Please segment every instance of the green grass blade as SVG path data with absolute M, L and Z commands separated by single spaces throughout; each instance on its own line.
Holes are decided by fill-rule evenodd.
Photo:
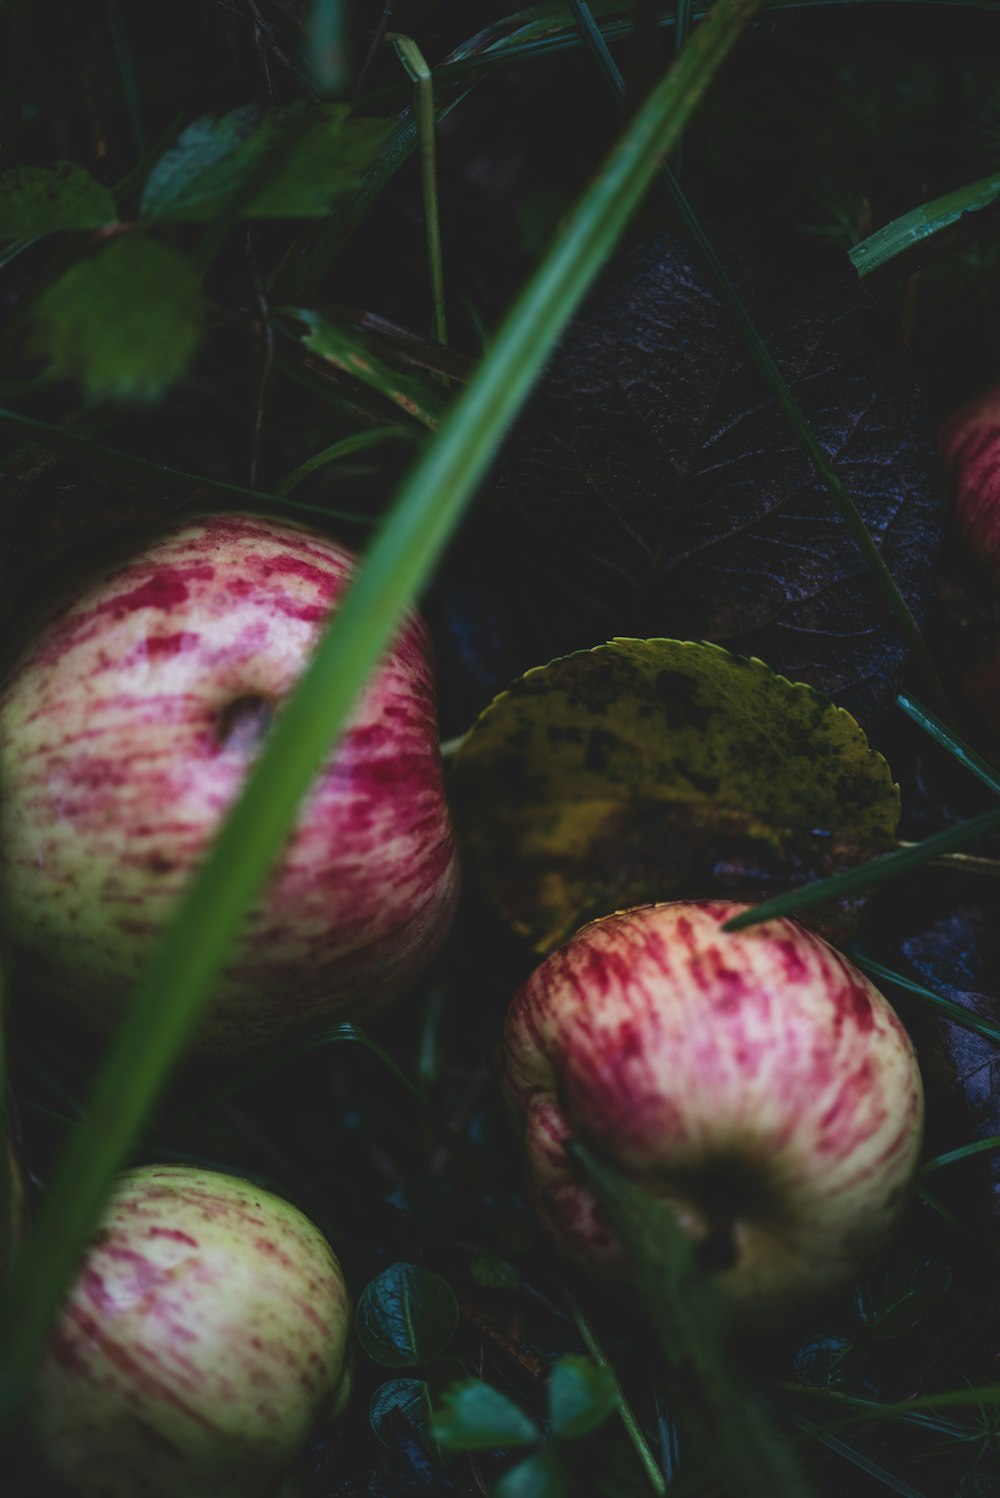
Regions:
M 350 80 L 350 55 L 348 43 L 348 22 L 346 0 L 312 0 L 306 26 L 306 60 L 309 71 L 318 92 L 321 96 L 338 97 L 346 90 Z
M 955 1023 L 1000 1045 L 1000 1030 L 955 1002 L 873 960 L 862 954 L 850 952 L 851 961 L 870 977 L 880 982 L 890 984 L 916 997 L 937 1010 L 945 1017 Z
M 743 929 L 779 916 L 791 915 L 827 902 L 862 892 L 919 867 L 947 853 L 963 848 L 989 832 L 1000 830 L 1000 808 L 995 808 L 921 841 L 880 856 L 844 873 L 801 887 L 762 903 L 732 918 L 723 929 L 730 930 Z
M 436 143 L 436 116 L 432 73 L 420 49 L 412 38 L 397 34 L 389 34 L 386 39 L 392 43 L 402 64 L 414 85 L 414 107 L 420 150 L 422 195 L 432 303 L 434 336 L 442 346 L 448 343 L 444 290 L 442 247 L 438 199 Z
M 924 246 L 927 241 L 965 219 L 994 205 L 1000 197 L 1000 174 L 996 173 L 950 192 L 904 214 L 853 247 L 848 253 L 855 270 L 862 279 L 904 254 Z
M 305 460 L 278 485 L 275 493 L 277 498 L 284 500 L 307 477 L 320 468 L 356 453 L 389 441 L 398 440 L 414 441 L 414 433 L 408 428 L 383 426 L 359 432 L 343 438 Z
M 672 211 L 700 259 L 703 268 L 748 354 L 855 540 L 885 602 L 922 671 L 938 705 L 947 717 L 951 715 L 947 695 L 918 625 L 837 470 L 828 457 L 754 323 L 672 170 L 663 162 L 659 173 Z M 585 0 L 568 0 L 583 37 L 620 104 L 625 102 L 625 82 Z
M 80 459 L 93 468 L 119 475 L 126 479 L 138 479 L 155 487 L 160 492 L 171 487 L 220 495 L 250 503 L 247 486 L 233 484 L 180 470 L 131 455 L 64 428 L 57 427 L 0 407 L 0 424 L 7 424 L 21 431 L 40 446 L 70 458 Z M 253 496 L 253 507 L 302 508 L 282 495 L 256 491 Z M 356 521 L 360 518 L 350 513 L 324 509 L 323 513 L 333 519 Z
M 28 1250 L 20 1257 L 0 1307 L 0 1423 L 11 1419 L 43 1350 L 53 1316 L 115 1172 L 125 1159 L 201 1009 L 317 770 L 410 604 L 429 576 L 563 329 L 607 259 L 653 178 L 659 158 L 675 141 L 708 84 L 756 9 L 758 0 L 722 0 L 633 119 L 569 218 L 566 229 L 517 302 L 473 382 L 462 395 L 443 431 L 415 467 L 306 670 L 134 996 L 111 1057 L 100 1074 L 86 1121 L 69 1143 Z
M 896 697 L 896 706 L 900 709 L 941 745 L 961 764 L 975 775 L 994 792 L 1000 795 L 1000 774 L 972 748 L 967 745 L 931 712 L 907 693 L 903 692 Z
M 952 1164 L 981 1153 L 1000 1149 L 1000 1136 L 992 1136 L 952 1150 L 935 1157 L 921 1166 L 919 1176 L 923 1177 Z
M 667 1482 L 652 1453 L 620 1382 L 617 1374 L 586 1315 L 572 1291 L 564 1287 L 564 1294 L 574 1323 L 588 1353 L 597 1365 L 609 1373 L 614 1382 L 616 1408 L 651 1490 L 661 1498 L 666 1498 Z

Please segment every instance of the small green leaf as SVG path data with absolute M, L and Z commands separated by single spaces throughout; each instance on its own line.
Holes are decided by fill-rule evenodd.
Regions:
M 871 750 L 854 718 L 806 685 L 790 683 L 759 661 L 739 658 L 716 646 L 683 641 L 618 639 L 529 671 L 489 706 L 460 745 L 452 764 L 452 802 L 470 861 L 487 893 L 515 928 L 544 952 L 588 918 L 648 900 L 666 899 L 712 877 L 715 867 L 746 870 L 743 888 L 783 870 L 785 882 L 796 882 L 804 867 L 839 867 L 892 844 L 899 813 L 898 790 L 883 758 Z
M 927 1307 L 946 1294 L 951 1284 L 951 1269 L 945 1262 L 931 1260 L 923 1256 L 914 1256 L 892 1264 L 882 1273 L 869 1276 L 856 1288 L 855 1303 L 859 1318 L 872 1336 L 884 1340 L 899 1336 L 917 1327 Z
M 508 1471 L 492 1488 L 493 1498 L 569 1498 L 571 1491 L 568 1475 L 557 1453 L 546 1451 L 531 1456 Z
M 387 1367 L 405 1367 L 426 1362 L 438 1355 L 450 1340 L 458 1320 L 458 1305 L 450 1286 L 438 1275 L 419 1266 L 400 1262 L 391 1266 L 366 1286 L 358 1302 L 356 1325 L 358 1337 L 365 1351 L 375 1362 Z
M 198 274 L 191 262 L 174 249 L 147 237 L 132 235 L 117 238 L 94 256 L 77 263 L 45 291 L 36 309 L 36 339 L 38 348 L 59 372 L 78 378 L 91 399 L 115 398 L 152 399 L 170 385 L 188 366 L 200 339 L 202 306 Z
M 423 1379 L 399 1378 L 386 1381 L 374 1390 L 369 1411 L 369 1417 L 372 1429 L 379 1440 L 389 1448 L 393 1446 L 392 1417 L 397 1410 L 414 1426 L 427 1445 L 433 1447 L 435 1440 L 430 1395 L 427 1383 Z
M 61 162 L 51 168 L 19 166 L 0 174 L 0 240 L 31 238 L 62 230 L 98 229 L 117 222 L 117 212 L 113 195 L 81 167 L 70 162 Z
M 444 1395 L 434 1417 L 436 1435 L 441 1448 L 453 1451 L 483 1451 L 531 1445 L 541 1441 L 541 1433 L 532 1420 L 504 1394 L 481 1380 L 471 1379 L 452 1386 Z
M 351 118 L 346 104 L 296 104 L 287 108 L 263 111 L 247 105 L 217 120 L 207 116 L 192 123 L 155 165 L 143 188 L 139 210 L 143 218 L 200 221 L 213 220 L 261 170 L 270 153 L 281 147 L 289 131 L 303 126 L 280 170 L 262 184 L 241 207 L 242 217 L 324 217 L 338 199 L 354 188 L 377 154 L 387 129 L 383 120 Z
M 508 1291 L 517 1289 L 521 1282 L 521 1276 L 516 1267 L 496 1253 L 488 1250 L 478 1250 L 472 1264 L 472 1277 L 476 1283 L 486 1288 Z
M 591 1358 L 572 1355 L 563 1358 L 554 1366 L 549 1385 L 549 1406 L 552 1435 L 562 1439 L 575 1439 L 598 1427 L 615 1410 L 617 1394 L 615 1377 L 609 1368 L 600 1368 Z

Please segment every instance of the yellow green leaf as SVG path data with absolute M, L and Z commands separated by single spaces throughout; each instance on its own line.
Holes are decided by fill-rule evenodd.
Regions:
M 744 659 L 713 645 L 683 641 L 618 639 L 529 671 L 484 712 L 455 753 L 452 786 L 455 811 L 473 870 L 502 915 L 544 952 L 587 919 L 645 900 L 758 891 L 774 881 L 792 883 L 807 869 L 832 869 L 893 845 L 899 814 L 899 794 L 885 760 L 871 749 L 855 719 L 810 687 L 787 681 L 758 660 Z

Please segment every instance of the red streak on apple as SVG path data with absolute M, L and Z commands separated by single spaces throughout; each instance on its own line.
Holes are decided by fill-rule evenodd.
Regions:
M 346 1369 L 349 1305 L 339 1265 L 319 1231 L 291 1205 L 233 1177 L 186 1167 L 150 1167 L 123 1177 L 63 1309 L 41 1374 L 31 1416 L 42 1452 L 74 1493 L 103 1498 L 176 1498 L 272 1498 L 281 1475 L 303 1449 L 315 1420 L 341 1411 L 350 1385 Z
M 923 1093 L 913 1049 L 892 1007 L 867 979 L 824 941 L 785 919 L 731 934 L 719 929 L 741 907 L 728 902 L 677 902 L 621 912 L 586 926 L 535 970 L 511 1003 L 504 1034 L 501 1063 L 508 1102 L 523 1131 L 530 1188 L 542 1222 L 559 1247 L 580 1265 L 616 1283 L 628 1276 L 620 1248 L 590 1193 L 575 1175 L 564 1141 L 576 1137 L 675 1211 L 695 1240 L 727 1236 L 733 1260 L 716 1278 L 736 1324 L 766 1323 L 846 1281 L 887 1241 L 905 1210 L 922 1135 Z
M 29 955 L 42 979 L 102 1029 L 111 1026 L 243 782 L 273 717 L 279 713 L 354 571 L 353 557 L 324 536 L 287 522 L 229 514 L 187 520 L 124 565 L 116 565 L 51 622 L 21 657 L 0 697 L 0 918 L 6 935 Z M 362 697 L 337 750 L 321 771 L 284 855 L 255 911 L 197 1038 L 202 1049 L 219 1053 L 251 1051 L 317 1022 L 373 1009 L 401 992 L 419 974 L 443 940 L 456 902 L 457 864 L 438 751 L 433 682 L 426 631 L 410 616 Z
M 969 550 L 990 573 L 1000 579 L 1000 388 L 993 387 L 981 393 L 954 413 L 941 427 L 938 436 L 939 445 L 954 492 L 955 520 L 958 533 Z

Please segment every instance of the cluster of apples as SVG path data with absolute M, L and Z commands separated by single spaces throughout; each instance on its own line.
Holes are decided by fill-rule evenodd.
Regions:
M 855 968 L 817 937 L 787 920 L 729 935 L 730 903 L 676 902 L 613 914 L 584 928 L 529 976 L 508 1012 L 501 1062 L 505 1092 L 523 1135 L 532 1195 L 546 1229 L 571 1258 L 612 1282 L 626 1278 L 620 1250 L 597 1204 L 573 1173 L 565 1144 L 576 1136 L 673 1207 L 692 1236 L 711 1247 L 719 1285 L 736 1324 L 768 1319 L 850 1278 L 898 1225 L 921 1142 L 922 1091 L 912 1048 L 890 1005 Z M 49 987 L 105 1029 L 113 1026 L 192 869 L 204 853 L 353 570 L 352 557 L 316 531 L 251 515 L 226 514 L 187 520 L 101 577 L 53 616 L 18 661 L 0 698 L 0 911 L 5 932 Z M 131 1173 L 120 1185 L 63 1310 L 40 1382 L 34 1419 L 48 1457 L 80 1494 L 115 1494 L 162 1493 L 267 1495 L 303 1445 L 314 1420 L 345 1402 L 348 1300 L 337 1262 L 317 1230 L 288 1205 L 228 1176 L 159 1167 Z M 194 1043 L 202 1053 L 234 1056 L 338 1015 L 368 1014 L 409 987 L 443 941 L 456 904 L 457 862 L 441 768 L 427 633 L 411 616 L 375 675 L 309 798 Z

